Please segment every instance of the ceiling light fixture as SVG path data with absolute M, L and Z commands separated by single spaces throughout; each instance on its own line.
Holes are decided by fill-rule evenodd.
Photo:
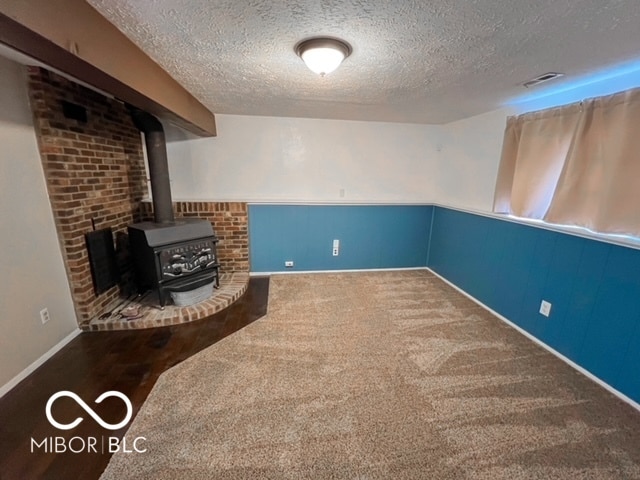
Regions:
M 327 37 L 317 37 L 304 40 L 295 45 L 295 53 L 300 56 L 310 70 L 322 76 L 332 72 L 341 64 L 343 60 L 351 54 L 352 50 L 351 46 L 347 43 L 338 39 Z

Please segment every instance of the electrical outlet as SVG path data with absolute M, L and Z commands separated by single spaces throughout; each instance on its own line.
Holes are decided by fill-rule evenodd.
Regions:
M 332 255 L 334 256 L 338 256 L 339 254 L 339 249 L 337 248 L 333 248 L 332 251 Z
M 45 309 L 40 310 L 40 317 L 42 324 L 46 324 L 50 319 L 50 316 L 47 308 L 43 308 Z
M 338 256 L 339 254 L 339 245 L 340 243 L 338 239 L 334 239 L 333 242 L 332 255 L 334 256 Z
M 542 300 L 539 311 L 539 313 L 546 317 L 549 317 L 551 310 L 552 304 L 544 300 Z
M 285 267 L 288 268 L 293 268 L 294 266 L 294 262 L 292 261 L 285 261 Z

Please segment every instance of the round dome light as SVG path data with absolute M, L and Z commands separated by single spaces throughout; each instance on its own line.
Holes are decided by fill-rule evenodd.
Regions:
M 337 69 L 344 59 L 349 56 L 352 50 L 349 44 L 341 40 L 327 37 L 321 38 L 313 38 L 302 41 L 295 46 L 296 55 L 300 56 L 310 70 L 322 76 L 332 72 Z

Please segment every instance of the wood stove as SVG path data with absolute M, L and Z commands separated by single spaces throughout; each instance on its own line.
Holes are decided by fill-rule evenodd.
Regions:
M 215 236 L 210 222 L 204 219 L 185 218 L 175 221 L 171 224 L 160 224 L 152 222 L 143 222 L 128 226 L 130 251 L 132 255 L 138 288 L 140 293 L 153 288 L 158 294 L 160 306 L 165 307 L 168 293 L 190 291 L 213 282 L 215 287 L 219 288 L 219 265 L 215 248 L 218 240 Z
M 219 286 L 219 265 L 216 253 L 217 241 L 211 224 L 207 219 L 189 218 L 175 219 L 171 195 L 165 136 L 163 127 L 159 120 L 152 115 L 129 105 L 129 110 L 134 123 L 144 134 L 148 162 L 155 221 L 138 223 L 128 226 L 130 250 L 134 266 L 139 293 L 152 289 L 157 290 L 160 306 L 164 307 L 168 293 L 193 291 L 210 283 Z

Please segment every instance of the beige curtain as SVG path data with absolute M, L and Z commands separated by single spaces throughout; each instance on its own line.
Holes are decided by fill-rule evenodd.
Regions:
M 497 178 L 494 199 L 493 211 L 499 213 L 512 214 L 511 200 L 518 148 L 519 139 L 521 131 L 521 122 L 519 122 L 517 117 L 508 117 L 504 135 L 501 157 Z
M 508 118 L 494 201 L 494 211 L 528 218 L 541 219 L 551 223 L 580 226 L 599 232 L 625 234 L 640 236 L 640 88 L 609 96 L 591 99 L 581 103 Z
M 494 204 L 494 211 L 529 218 L 542 219 L 547 211 L 567 154 L 580 114 L 580 104 L 576 104 L 566 107 L 547 110 L 508 118 Z

